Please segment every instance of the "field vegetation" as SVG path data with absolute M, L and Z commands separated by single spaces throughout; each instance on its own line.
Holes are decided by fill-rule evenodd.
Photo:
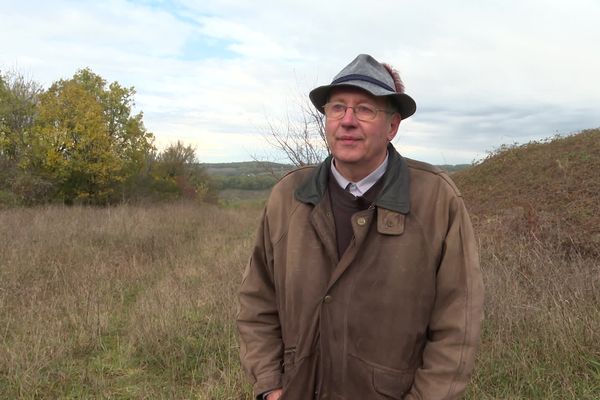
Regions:
M 178 141 L 159 152 L 154 145 L 154 135 L 145 129 L 142 112 L 134 113 L 134 101 L 135 89 L 121 86 L 118 82 L 109 83 L 86 67 L 67 80 L 59 79 L 45 90 L 39 84 L 16 73 L 0 73 L 0 208 L 46 204 L 50 203 L 100 205 L 194 198 L 206 201 L 216 201 L 216 192 L 204 169 L 196 163 L 194 149 Z
M 478 165 L 453 175 L 467 202 L 480 243 L 480 254 L 486 289 L 486 319 L 476 372 L 467 398 L 474 399 L 600 399 L 600 180 L 597 173 L 600 166 L 600 129 L 583 131 L 576 135 L 518 146 L 505 146 L 492 153 Z
M 122 206 L 105 208 L 52 206 L 27 209 L 13 209 L 0 212 L 0 396 L 4 399 L 247 399 L 249 393 L 238 364 L 237 333 L 234 327 L 236 292 L 249 251 L 260 208 L 225 208 L 189 202 L 144 206 Z
M 237 337 L 235 326 L 236 293 L 250 249 L 263 202 L 260 196 L 244 201 L 241 191 L 219 207 L 195 201 L 107 207 L 73 206 L 46 206 L 0 210 L 0 399 L 251 399 L 249 388 L 239 367 Z M 476 229 L 487 294 L 483 335 L 473 380 L 467 392 L 466 399 L 600 399 L 600 253 L 598 213 L 600 209 L 600 180 L 595 175 L 600 165 L 600 129 L 569 137 L 499 149 L 480 163 L 453 175 L 467 200 Z

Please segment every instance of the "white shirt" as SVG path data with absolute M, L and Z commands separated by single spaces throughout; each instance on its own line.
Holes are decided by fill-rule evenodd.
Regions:
M 342 176 L 335 166 L 335 162 L 332 161 L 331 168 L 332 173 L 338 184 L 344 189 L 348 188 L 347 190 L 356 197 L 363 196 L 384 174 L 386 170 L 389 156 L 386 153 L 386 157 L 384 160 L 374 171 L 358 182 L 352 182 Z

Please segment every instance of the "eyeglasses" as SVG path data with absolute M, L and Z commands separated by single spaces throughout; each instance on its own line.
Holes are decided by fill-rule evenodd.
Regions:
M 325 114 L 329 119 L 336 120 L 340 119 L 344 117 L 348 108 L 352 109 L 356 118 L 361 121 L 370 121 L 374 120 L 377 116 L 378 112 L 381 111 L 392 115 L 394 111 L 383 109 L 378 109 L 372 106 L 365 104 L 354 106 L 349 106 L 342 103 L 334 102 L 332 103 L 328 103 L 324 105 Z

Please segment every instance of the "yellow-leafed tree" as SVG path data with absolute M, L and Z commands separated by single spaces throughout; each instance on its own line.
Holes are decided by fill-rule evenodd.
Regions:
M 105 202 L 112 194 L 117 185 L 123 178 L 121 173 L 123 165 L 110 138 L 102 105 L 82 84 L 73 80 L 57 82 L 41 95 L 38 116 L 34 130 L 34 141 L 29 156 L 24 161 L 28 163 L 27 167 L 37 170 L 46 178 L 55 183 L 58 197 L 67 203 L 75 201 Z
M 142 113 L 132 115 L 134 88 L 124 88 L 116 82 L 110 84 L 89 69 L 79 70 L 71 79 L 57 81 L 47 90 L 40 95 L 34 125 L 26 147 L 20 160 L 21 167 L 28 175 L 36 177 L 35 182 L 51 182 L 52 193 L 46 196 L 55 201 L 100 204 L 118 201 L 126 197 L 127 188 L 143 173 L 149 155 L 154 151 L 152 134 L 146 131 L 142 121 Z M 22 190 L 25 195 L 34 191 Z

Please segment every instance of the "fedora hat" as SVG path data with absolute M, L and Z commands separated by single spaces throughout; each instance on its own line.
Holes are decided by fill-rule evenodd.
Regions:
M 328 100 L 331 90 L 337 87 L 357 87 L 377 97 L 386 97 L 390 98 L 403 119 L 410 117 L 416 110 L 416 103 L 409 95 L 405 94 L 403 86 L 399 80 L 399 85 L 396 85 L 394 79 L 387 68 L 369 55 L 365 54 L 361 54 L 337 74 L 334 78 L 331 84 L 318 87 L 314 89 L 310 92 L 309 97 L 314 106 L 322 113 L 324 113 L 324 106 Z

